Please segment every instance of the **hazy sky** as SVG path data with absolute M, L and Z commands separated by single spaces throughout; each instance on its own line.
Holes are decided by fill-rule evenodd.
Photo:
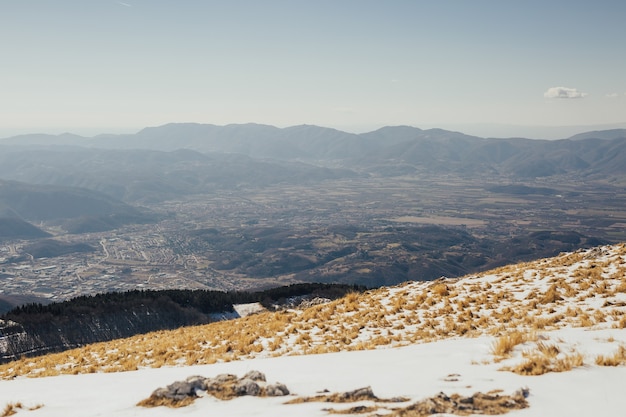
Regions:
M 173 122 L 194 122 L 220 124 L 255 122 L 280 126 L 314 124 L 361 132 L 385 125 L 405 124 L 420 127 L 450 127 L 471 124 L 509 124 L 523 126 L 559 126 L 626 123 L 626 0 L 551 0 L 405 0 L 284 0 L 221 0 L 0 0 L 0 133 L 36 131 L 90 133 L 126 131 Z

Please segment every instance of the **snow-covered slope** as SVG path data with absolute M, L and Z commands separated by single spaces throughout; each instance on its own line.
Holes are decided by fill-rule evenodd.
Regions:
M 528 408 L 511 411 L 514 416 L 557 416 L 622 415 L 626 405 L 622 383 L 626 374 L 626 245 L 615 245 L 591 249 L 457 279 L 412 283 L 373 291 L 300 311 L 265 313 L 216 324 L 134 337 L 126 340 L 93 345 L 65 353 L 14 362 L 0 367 L 0 406 L 21 402 L 23 408 L 12 407 L 20 414 L 38 416 L 207 415 L 329 415 L 324 409 L 344 410 L 356 404 L 307 403 L 284 405 L 289 398 L 314 395 L 319 391 L 343 392 L 370 385 L 378 398 L 407 397 L 408 403 L 380 403 L 377 410 L 360 408 L 366 415 L 383 414 L 444 391 L 448 395 L 502 390 L 502 396 L 528 386 Z M 192 375 L 215 376 L 221 373 L 243 374 L 252 369 L 264 371 L 269 380 L 285 383 L 293 395 L 288 398 L 238 398 L 226 402 L 205 395 L 185 408 L 146 408 L 135 406 L 155 389 Z M 85 374 L 29 378 L 24 377 L 62 374 Z M 357 405 L 375 406 L 371 401 Z
M 120 373 L 102 373 L 0 381 L 0 405 L 21 402 L 25 407 L 44 406 L 34 412 L 19 411 L 19 416 L 207 416 L 328 416 L 324 408 L 345 409 L 356 404 L 312 403 L 285 405 L 286 397 L 266 398 L 244 397 L 225 401 L 203 396 L 187 407 L 178 409 L 137 407 L 136 403 L 149 396 L 154 389 L 193 375 L 215 376 L 221 373 L 243 374 L 253 369 L 265 372 L 269 380 L 282 382 L 297 396 L 311 396 L 324 389 L 334 392 L 341 392 L 367 386 L 379 397 L 407 396 L 411 402 L 443 392 L 449 395 L 456 393 L 470 395 L 478 391 L 486 392 L 499 389 L 508 394 L 522 387 L 529 387 L 528 409 L 510 412 L 510 416 L 568 416 L 621 416 L 626 408 L 626 398 L 623 394 L 623 382 L 626 375 L 626 368 L 602 367 L 591 364 L 563 373 L 551 373 L 540 376 L 522 376 L 509 372 L 499 371 L 500 365 L 493 363 L 490 351 L 493 338 L 481 337 L 472 339 L 454 339 L 399 348 L 367 351 L 257 359 L 188 367 L 168 367 Z M 594 354 L 598 349 L 596 343 L 610 352 L 608 340 L 611 336 L 625 343 L 624 330 L 592 332 L 576 329 L 554 333 L 553 337 L 567 339 L 583 351 Z M 407 404 L 391 404 L 397 407 Z

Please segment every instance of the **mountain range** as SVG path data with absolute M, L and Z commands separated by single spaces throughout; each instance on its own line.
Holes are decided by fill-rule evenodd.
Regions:
M 544 140 L 517 138 L 483 138 L 440 129 L 423 129 L 407 126 L 384 127 L 372 132 L 357 134 L 311 125 L 304 125 L 285 128 L 256 124 L 246 124 L 221 126 L 191 123 L 174 123 L 161 126 L 146 128 L 134 134 L 114 135 L 101 135 L 89 138 L 72 135 L 23 135 L 0 140 L 4 155 L 10 154 L 11 159 L 3 158 L 0 175 L 6 178 L 12 171 L 23 172 L 24 168 L 18 162 L 33 155 L 34 149 L 46 148 L 46 159 L 58 159 L 59 146 L 73 147 L 64 151 L 91 165 L 95 151 L 105 159 L 117 154 L 103 150 L 145 150 L 169 152 L 185 149 L 209 155 L 214 154 L 237 154 L 257 159 L 270 159 L 276 161 L 306 162 L 318 166 L 346 168 L 358 172 L 381 172 L 381 166 L 402 166 L 406 172 L 417 170 L 474 174 L 493 173 L 525 178 L 542 177 L 574 172 L 593 177 L 602 175 L 623 176 L 626 172 L 626 128 L 582 133 L 563 140 Z M 163 158 L 186 159 L 199 163 L 200 154 L 187 153 L 166 157 L 158 153 L 151 153 L 148 159 L 155 163 Z M 27 171 L 23 179 L 43 181 L 35 173 Z M 121 162 L 140 157 L 131 151 Z M 252 161 L 230 160 L 228 164 L 239 163 L 252 164 Z M 90 148 L 91 153 L 81 150 L 75 148 Z M 389 171 L 396 176 L 397 169 Z
M 385 127 L 369 133 L 355 134 L 318 126 L 306 125 L 284 128 L 255 124 L 218 126 L 206 124 L 174 123 L 162 126 L 146 128 L 135 134 L 117 135 L 101 135 L 89 138 L 69 134 L 57 135 L 23 135 L 0 140 L 0 178 L 29 183 L 85 188 L 104 193 L 127 202 L 153 202 L 187 195 L 248 186 L 258 187 L 281 183 L 302 183 L 359 176 L 397 176 L 419 173 L 453 173 L 465 176 L 493 175 L 513 181 L 571 174 L 587 179 L 604 179 L 621 182 L 626 174 L 626 129 L 589 132 L 561 140 L 535 140 L 519 138 L 494 139 L 477 137 L 440 129 L 422 129 L 406 126 Z

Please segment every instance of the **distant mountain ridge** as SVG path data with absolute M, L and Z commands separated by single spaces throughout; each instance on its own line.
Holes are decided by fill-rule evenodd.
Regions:
M 39 148 L 45 143 L 78 146 L 84 148 L 118 150 L 146 150 L 166 152 L 187 149 L 207 154 L 216 153 L 240 154 L 251 158 L 293 162 L 300 161 L 328 167 L 340 167 L 363 172 L 398 172 L 393 170 L 380 170 L 381 166 L 406 164 L 406 173 L 412 170 L 449 171 L 463 174 L 492 173 L 530 178 L 577 172 L 587 175 L 626 175 L 626 129 L 586 132 L 563 140 L 544 140 L 519 138 L 489 139 L 441 129 L 423 129 L 407 126 L 389 126 L 367 133 L 357 134 L 311 125 L 303 125 L 284 128 L 252 123 L 221 126 L 195 123 L 171 123 L 162 126 L 146 128 L 135 134 L 103 135 L 87 138 L 66 134 L 57 136 L 37 135 L 23 135 L 0 140 L 0 146 Z
M 609 129 L 607 130 L 593 131 L 581 133 L 570 137 L 569 139 L 572 140 L 597 139 L 612 140 L 626 137 L 626 129 Z

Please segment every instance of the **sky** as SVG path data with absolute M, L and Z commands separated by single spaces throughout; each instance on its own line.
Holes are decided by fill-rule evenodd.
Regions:
M 303 124 L 313 124 L 361 133 L 387 125 L 452 128 L 479 135 L 481 130 L 501 130 L 511 136 L 535 127 L 551 128 L 626 125 L 626 3 L 622 0 L 523 0 L 386 0 L 249 0 L 0 0 L 0 136 L 30 132 L 91 134 L 133 132 L 145 127 L 174 122 L 223 124 L 255 122 L 282 127 Z

